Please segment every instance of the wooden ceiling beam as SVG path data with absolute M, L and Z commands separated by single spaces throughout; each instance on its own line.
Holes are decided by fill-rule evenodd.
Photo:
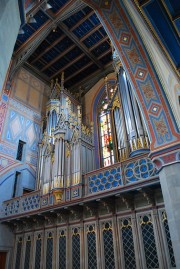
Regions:
M 62 31 L 73 41 L 76 45 L 77 46 L 94 62 L 99 68 L 103 69 L 103 66 L 97 59 L 81 41 L 80 43 L 80 41 L 75 34 L 70 31 L 69 31 L 68 27 L 65 26 L 64 23 L 61 22 L 57 24 L 59 25 L 59 26 Z
M 114 70 L 112 64 L 112 60 L 111 62 L 107 64 L 104 66 L 104 70 L 97 70 L 93 72 L 86 77 L 69 88 L 67 89 L 71 92 L 75 89 L 79 89 L 77 88 L 82 87 L 84 90 L 84 94 L 98 82 L 102 77 L 106 77 L 109 73 L 114 72 Z
M 45 70 L 61 58 L 74 48 L 76 47 L 73 43 L 71 46 L 66 49 L 63 53 L 61 53 L 47 64 L 47 65 L 42 68 L 41 71 L 42 72 Z
M 38 60 L 46 53 L 52 48 L 55 46 L 66 37 L 65 36 L 64 33 L 62 36 L 55 41 L 41 53 L 32 61 L 29 63 L 33 64 Z
M 65 79 L 65 82 L 69 81 L 69 80 L 77 75 L 90 66 L 94 64 L 95 63 L 90 62 L 83 67 L 79 69 L 71 75 Z
M 92 15 L 94 14 L 94 11 L 92 11 L 89 13 L 83 18 L 72 27 L 69 29 L 71 32 L 78 27 L 84 22 Z
M 102 26 L 103 25 L 99 24 L 97 25 L 83 36 L 80 40 L 80 42 L 82 42 L 95 32 L 101 28 Z
M 78 61 L 82 58 L 84 57 L 84 53 L 80 55 L 72 61 L 67 64 L 62 68 L 57 71 L 52 77 L 51 75 L 51 79 L 56 77 L 57 76 L 61 73 L 63 72 L 61 71 L 63 71 Z
M 112 54 L 112 49 L 110 48 L 107 50 L 98 57 L 98 60 L 102 58 L 111 52 Z
M 100 45 L 104 42 L 108 40 L 109 38 L 110 37 L 106 36 L 105 37 L 95 44 L 88 49 L 91 51 Z

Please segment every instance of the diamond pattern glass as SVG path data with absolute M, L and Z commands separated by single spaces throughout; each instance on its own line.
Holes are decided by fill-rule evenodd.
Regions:
M 15 269 L 19 269 L 20 267 L 21 252 L 22 247 L 22 243 L 20 240 L 17 244 L 17 251 L 16 258 Z
M 167 242 L 169 253 L 171 264 L 172 267 L 176 267 L 176 265 L 174 255 L 172 244 L 170 235 L 168 223 L 167 219 L 166 219 L 162 222 L 164 223 L 164 227 L 166 236 Z
M 49 238 L 47 239 L 47 243 L 46 258 L 46 269 L 52 269 L 52 261 L 53 247 L 53 238 Z
M 97 264 L 96 249 L 96 235 L 94 231 L 90 232 L 89 231 L 87 235 L 88 251 L 88 269 L 95 269 L 97 268 Z
M 59 236 L 59 269 L 66 269 L 66 238 L 65 236 L 61 236 L 60 238 Z
M 149 269 L 155 268 L 159 268 L 159 264 L 158 259 L 156 246 L 155 241 L 153 226 L 153 224 L 149 222 L 141 224 L 142 234 L 144 246 L 145 255 L 147 267 Z
M 72 239 L 72 269 L 80 269 L 80 235 L 78 234 L 73 234 Z
M 113 231 L 110 229 L 106 230 L 103 231 L 104 248 L 105 267 L 105 269 L 114 269 L 115 267 L 114 253 L 113 240 Z
M 133 238 L 132 227 L 130 226 L 125 226 L 127 227 L 122 227 L 122 235 L 123 245 L 124 255 L 125 269 L 135 269 L 136 267 L 135 253 L 134 246 Z
M 41 240 L 40 239 L 36 241 L 36 247 L 35 262 L 35 269 L 40 269 L 41 259 Z
M 26 244 L 25 258 L 24 265 L 24 269 L 29 269 L 30 257 L 31 243 L 31 241 L 27 241 Z

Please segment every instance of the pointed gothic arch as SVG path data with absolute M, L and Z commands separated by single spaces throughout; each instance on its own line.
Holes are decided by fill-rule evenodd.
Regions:
M 123 64 L 133 88 L 142 112 L 147 123 L 149 136 L 151 141 L 151 152 L 160 150 L 164 147 L 170 147 L 179 143 L 180 135 L 174 115 L 166 96 L 164 89 L 152 64 L 147 51 L 140 36 L 131 19 L 122 1 L 118 0 L 105 2 L 101 0 L 83 0 L 95 10 L 100 20 L 111 40 Z

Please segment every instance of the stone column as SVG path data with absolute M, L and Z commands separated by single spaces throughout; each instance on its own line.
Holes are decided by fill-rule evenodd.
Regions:
M 156 165 L 159 169 L 159 175 L 165 206 L 170 232 L 174 253 L 176 264 L 176 268 L 180 268 L 180 152 L 176 150 L 175 152 L 168 153 L 157 157 L 153 160 Z

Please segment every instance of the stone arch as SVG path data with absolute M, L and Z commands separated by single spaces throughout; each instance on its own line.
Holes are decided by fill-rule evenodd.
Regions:
M 151 139 L 151 152 L 160 150 L 164 147 L 169 147 L 179 143 L 180 139 L 180 134 L 173 114 L 166 97 L 164 90 L 152 65 L 150 59 L 141 39 L 131 20 L 131 19 L 127 13 L 122 1 L 118 0 L 109 1 L 97 0 L 83 0 L 95 10 L 100 20 L 111 40 L 119 55 L 125 69 L 133 86 L 134 91 L 148 127 L 149 135 Z

